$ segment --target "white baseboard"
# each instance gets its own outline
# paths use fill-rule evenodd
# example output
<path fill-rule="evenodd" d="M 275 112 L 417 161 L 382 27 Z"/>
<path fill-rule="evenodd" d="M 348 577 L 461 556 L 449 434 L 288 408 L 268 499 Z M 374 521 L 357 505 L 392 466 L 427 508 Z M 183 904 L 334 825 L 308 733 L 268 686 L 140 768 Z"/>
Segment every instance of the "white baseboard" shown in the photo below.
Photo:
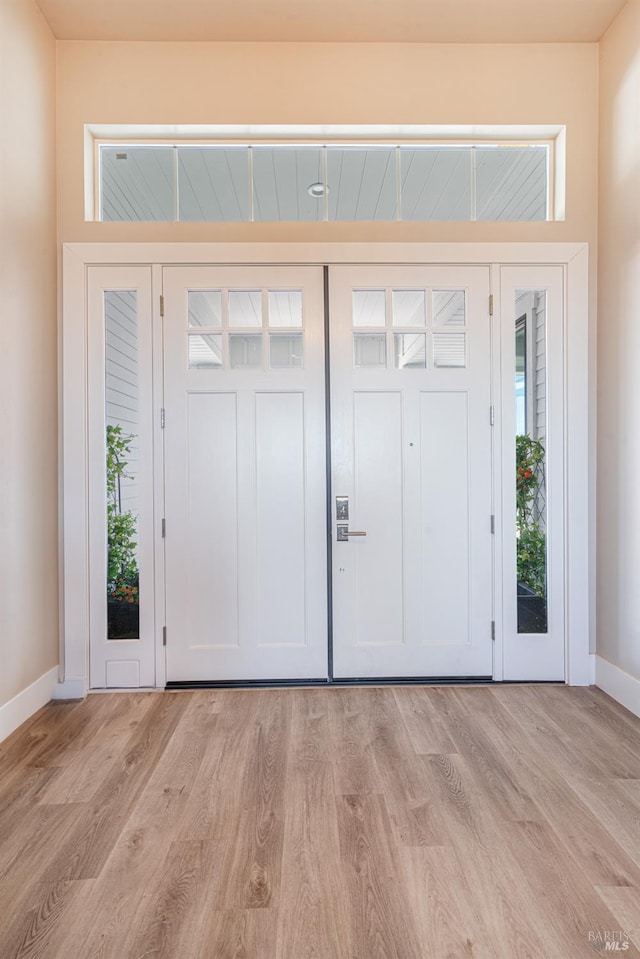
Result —
<path fill-rule="evenodd" d="M 637 716 L 640 717 L 640 681 L 613 664 L 596 655 L 595 660 L 595 685 Z"/>
<path fill-rule="evenodd" d="M 53 698 L 53 692 L 59 676 L 59 668 L 57 666 L 50 670 L 0 708 L 0 742 L 5 739 L 36 712 Z"/>
<path fill-rule="evenodd" d="M 596 685 L 596 658 L 597 658 L 595 654 L 589 654 L 589 685 Z"/>
<path fill-rule="evenodd" d="M 53 693 L 53 699 L 58 700 L 77 700 L 84 699 L 87 694 L 86 682 L 84 677 L 69 677 L 60 683 L 56 683 Z"/>

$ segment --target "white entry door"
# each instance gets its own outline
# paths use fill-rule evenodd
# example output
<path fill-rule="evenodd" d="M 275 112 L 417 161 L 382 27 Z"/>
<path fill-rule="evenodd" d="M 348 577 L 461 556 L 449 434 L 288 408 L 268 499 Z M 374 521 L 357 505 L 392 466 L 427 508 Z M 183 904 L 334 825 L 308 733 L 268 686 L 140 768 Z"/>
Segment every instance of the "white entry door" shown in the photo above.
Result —
<path fill-rule="evenodd" d="M 166 640 L 168 681 L 226 681 L 327 678 L 327 562 L 323 271 L 312 267 L 177 267 L 164 269 L 165 400 Z"/>
<path fill-rule="evenodd" d="M 165 403 L 166 636 L 167 676 L 169 682 L 328 679 L 326 447 L 323 273 L 321 269 L 293 267 L 170 267 L 164 269 Z M 483 267 L 347 266 L 330 269 L 333 658 L 336 679 L 411 677 L 489 677 L 493 674 L 489 270 Z"/>
<path fill-rule="evenodd" d="M 333 657 L 335 678 L 430 677 L 491 677 L 493 672 L 492 631 L 492 515 L 489 271 L 486 267 L 367 266 L 339 266 L 330 270 L 333 581 Z"/>

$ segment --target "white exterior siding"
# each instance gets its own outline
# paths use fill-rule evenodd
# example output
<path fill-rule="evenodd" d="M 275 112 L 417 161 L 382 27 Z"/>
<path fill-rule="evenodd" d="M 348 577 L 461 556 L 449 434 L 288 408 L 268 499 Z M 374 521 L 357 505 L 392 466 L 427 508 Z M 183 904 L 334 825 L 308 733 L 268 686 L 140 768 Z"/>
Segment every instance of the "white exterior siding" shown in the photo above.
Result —
<path fill-rule="evenodd" d="M 539 293 L 535 295 L 533 320 L 534 320 L 534 393 L 533 428 L 535 437 L 544 441 L 546 435 L 546 417 L 547 413 L 546 404 L 546 293 Z"/>

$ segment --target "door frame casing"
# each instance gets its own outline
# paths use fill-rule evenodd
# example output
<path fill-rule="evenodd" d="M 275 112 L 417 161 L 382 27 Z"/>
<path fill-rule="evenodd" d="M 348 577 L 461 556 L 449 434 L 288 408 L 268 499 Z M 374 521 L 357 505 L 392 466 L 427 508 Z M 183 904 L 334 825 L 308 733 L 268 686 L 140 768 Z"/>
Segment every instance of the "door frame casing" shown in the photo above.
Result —
<path fill-rule="evenodd" d="M 559 265 L 565 270 L 564 339 L 564 422 L 571 425 L 564 435 L 565 631 L 565 682 L 571 685 L 588 685 L 591 679 L 590 620 L 593 567 L 590 560 L 596 534 L 590 492 L 590 358 L 593 347 L 588 319 L 589 248 L 587 243 L 258 243 L 254 244 L 186 243 L 71 243 L 63 245 L 62 309 L 59 326 L 60 490 L 59 494 L 60 552 L 60 680 L 55 693 L 57 698 L 82 698 L 89 690 L 90 574 L 88 458 L 87 424 L 89 371 L 88 358 L 87 268 L 91 266 L 151 266 L 154 382 L 161 383 L 162 353 L 160 305 L 162 267 L 169 265 L 328 265 L 348 263 L 486 265 L 490 270 L 497 330 L 502 312 L 512 306 L 500 302 L 500 267 Z M 496 508 L 495 565 L 495 623 L 494 681 L 503 680 L 504 633 L 502 619 L 502 582 L 499 544 L 502 540 L 501 508 Z M 164 607 L 164 553 L 161 540 L 156 547 L 156 687 L 163 688 L 166 681 L 161 617 Z M 496 437 L 501 435 L 500 401 L 500 337 L 493 336 L 492 352 Z M 162 438 L 159 416 L 154 419 L 154 496 L 162 503 Z M 501 503 L 502 477 L 499 441 L 494 448 L 494 491 L 496 507 Z M 163 397 L 154 393 L 154 407 L 160 408 Z"/>

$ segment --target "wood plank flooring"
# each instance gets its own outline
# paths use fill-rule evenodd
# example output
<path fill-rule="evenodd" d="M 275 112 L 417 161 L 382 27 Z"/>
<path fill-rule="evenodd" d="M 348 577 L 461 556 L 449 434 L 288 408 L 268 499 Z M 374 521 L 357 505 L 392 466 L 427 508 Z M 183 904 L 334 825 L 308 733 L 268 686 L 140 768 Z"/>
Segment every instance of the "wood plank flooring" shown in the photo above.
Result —
<path fill-rule="evenodd" d="M 202 691 L 95 695 L 80 703 L 49 704 L 0 746 L 0 958 L 153 959 L 575 959 L 613 952 L 640 959 L 640 721 L 598 690 L 545 686 L 481 686 Z"/>

